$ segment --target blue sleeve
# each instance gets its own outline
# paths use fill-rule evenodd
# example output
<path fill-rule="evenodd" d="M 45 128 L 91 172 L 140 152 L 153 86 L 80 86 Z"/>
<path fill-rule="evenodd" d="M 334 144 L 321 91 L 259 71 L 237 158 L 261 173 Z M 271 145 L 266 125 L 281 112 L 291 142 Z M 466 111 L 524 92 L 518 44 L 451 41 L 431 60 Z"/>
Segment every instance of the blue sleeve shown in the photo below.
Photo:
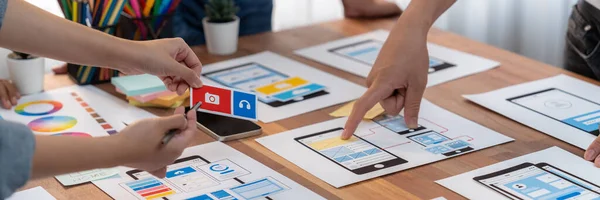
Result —
<path fill-rule="evenodd" d="M 7 1 L 9 0 L 0 0 L 0 28 L 1 28 L 3 24 L 3 20 L 6 12 L 7 6 Z"/>
<path fill-rule="evenodd" d="M 20 124 L 3 120 L 0 120 L 0 199 L 5 199 L 26 183 L 30 175 L 33 155 L 35 146 L 35 139 L 33 134 L 27 126 Z"/>

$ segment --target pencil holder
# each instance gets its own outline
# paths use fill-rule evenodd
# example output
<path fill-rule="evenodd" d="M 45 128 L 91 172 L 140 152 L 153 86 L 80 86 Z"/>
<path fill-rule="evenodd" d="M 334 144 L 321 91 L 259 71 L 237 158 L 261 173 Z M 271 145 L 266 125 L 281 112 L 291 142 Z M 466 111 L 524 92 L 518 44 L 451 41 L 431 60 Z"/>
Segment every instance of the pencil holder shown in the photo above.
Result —
<path fill-rule="evenodd" d="M 122 17 L 119 23 L 118 33 L 117 36 L 125 39 L 136 40 L 150 40 L 164 38 L 169 38 L 173 37 L 173 33 L 171 20 L 173 16 L 173 13 L 148 17 L 139 18 L 135 18 L 122 12 Z"/>
<path fill-rule="evenodd" d="M 119 71 L 115 70 L 93 66 L 85 66 L 69 63 L 67 65 L 67 72 L 71 79 L 75 81 L 78 85 L 97 84 L 110 82 L 112 77 L 115 77 L 119 75 Z M 108 34 L 115 35 L 116 31 L 117 31 L 118 27 L 117 25 L 108 25 L 110 26 L 98 27 L 92 27 L 96 30 L 104 32 Z"/>

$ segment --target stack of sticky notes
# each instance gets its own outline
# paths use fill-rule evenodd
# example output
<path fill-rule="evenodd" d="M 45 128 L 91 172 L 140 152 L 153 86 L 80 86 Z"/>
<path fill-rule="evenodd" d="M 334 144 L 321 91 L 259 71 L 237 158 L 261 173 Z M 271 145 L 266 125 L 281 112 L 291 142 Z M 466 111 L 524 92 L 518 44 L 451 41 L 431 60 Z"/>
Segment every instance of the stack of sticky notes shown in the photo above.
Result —
<path fill-rule="evenodd" d="M 189 96 L 189 91 L 180 96 L 175 92 L 169 91 L 158 77 L 147 74 L 143 74 L 141 75 L 125 76 L 113 78 L 110 82 L 115 86 L 117 91 L 126 95 L 130 104 L 139 107 L 150 107 L 169 108 L 173 108 L 181 106 Z"/>

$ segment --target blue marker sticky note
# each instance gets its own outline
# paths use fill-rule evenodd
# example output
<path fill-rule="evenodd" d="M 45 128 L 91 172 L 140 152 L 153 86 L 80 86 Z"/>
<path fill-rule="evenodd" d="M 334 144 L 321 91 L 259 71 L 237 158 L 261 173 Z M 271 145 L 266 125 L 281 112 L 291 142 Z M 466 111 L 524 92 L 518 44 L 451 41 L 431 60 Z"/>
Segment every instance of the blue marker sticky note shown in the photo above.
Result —
<path fill-rule="evenodd" d="M 111 79 L 111 83 L 117 87 L 121 91 L 128 96 L 136 96 L 151 93 L 163 91 L 167 90 L 167 89 L 163 82 L 157 77 L 152 75 L 146 74 L 136 75 L 119 77 L 115 77 Z"/>
<path fill-rule="evenodd" d="M 256 120 L 257 118 L 257 97 L 255 94 L 243 92 L 235 90 L 233 90 L 233 99 L 232 104 L 233 116 L 245 119 Z"/>
<path fill-rule="evenodd" d="M 274 98 L 280 101 L 285 102 L 296 98 L 305 96 L 321 91 L 325 89 L 325 86 L 319 84 L 313 83 L 310 84 L 302 86 L 273 95 L 271 96 Z"/>

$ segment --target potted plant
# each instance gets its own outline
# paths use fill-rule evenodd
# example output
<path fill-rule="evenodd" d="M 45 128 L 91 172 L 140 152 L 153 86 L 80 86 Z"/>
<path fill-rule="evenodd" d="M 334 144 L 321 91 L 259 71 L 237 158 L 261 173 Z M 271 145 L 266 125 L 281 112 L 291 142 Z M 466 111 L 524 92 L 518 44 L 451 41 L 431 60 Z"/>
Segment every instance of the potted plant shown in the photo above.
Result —
<path fill-rule="evenodd" d="M 239 28 L 239 18 L 235 15 L 239 9 L 236 5 L 233 0 L 210 0 L 204 5 L 206 16 L 203 20 L 203 25 L 205 37 L 209 53 L 220 55 L 227 55 L 235 53 L 237 51 L 237 47 Z"/>
<path fill-rule="evenodd" d="M 16 87 L 22 95 L 37 93 L 43 91 L 44 75 L 45 70 L 44 67 L 44 60 L 43 58 L 24 53 L 13 51 L 13 53 L 7 55 L 7 65 L 11 80 Z"/>

